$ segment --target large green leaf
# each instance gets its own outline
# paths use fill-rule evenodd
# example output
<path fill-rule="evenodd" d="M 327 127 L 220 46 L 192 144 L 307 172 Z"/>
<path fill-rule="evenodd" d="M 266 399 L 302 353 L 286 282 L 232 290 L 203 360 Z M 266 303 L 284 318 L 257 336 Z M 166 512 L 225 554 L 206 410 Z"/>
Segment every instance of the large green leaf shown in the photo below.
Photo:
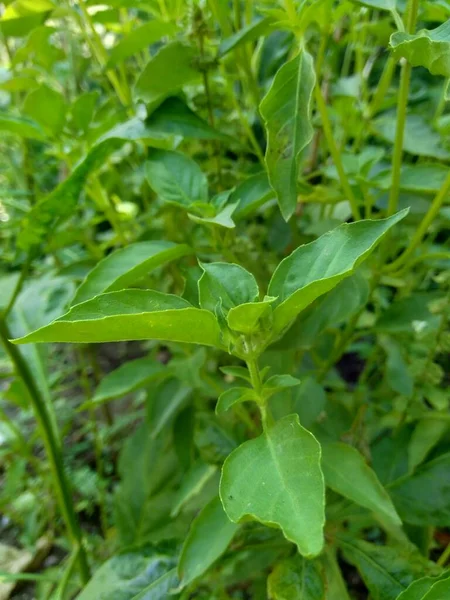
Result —
<path fill-rule="evenodd" d="M 414 66 L 419 66 L 426 67 L 433 75 L 441 75 L 445 77 L 450 77 L 450 19 L 433 30 L 423 29 L 414 34 L 399 31 L 392 35 L 390 41 L 390 47 L 394 54 L 395 58 L 405 58 Z"/>
<path fill-rule="evenodd" d="M 223 263 L 206 263 L 201 265 L 204 271 L 198 283 L 200 304 L 201 307 L 214 312 L 219 302 L 224 310 L 228 312 L 232 308 L 242 304 L 255 301 L 259 295 L 258 285 L 253 275 L 237 264 Z"/>
<path fill-rule="evenodd" d="M 390 494 L 399 513 L 403 520 L 411 524 L 442 527 L 450 527 L 450 521 L 449 484 L 450 480 L 450 452 L 420 466 L 412 475 L 404 476 L 389 487 Z"/>
<path fill-rule="evenodd" d="M 30 92 L 25 100 L 23 108 L 25 115 L 37 122 L 47 131 L 51 134 L 56 135 L 60 132 L 63 127 L 65 122 L 66 106 L 64 98 L 62 94 L 44 84 L 38 88 Z"/>
<path fill-rule="evenodd" d="M 187 208 L 194 202 L 208 202 L 208 186 L 206 178 L 197 164 L 190 158 L 178 152 L 161 150 L 153 150 L 150 154 L 145 166 L 147 179 L 150 186 L 163 201 L 173 204 L 182 205 Z"/>
<path fill-rule="evenodd" d="M 388 218 L 374 221 L 366 220 L 340 226 L 310 243 L 299 247 L 279 264 L 270 281 L 268 292 L 269 296 L 277 297 L 274 314 L 275 331 L 282 331 L 295 317 L 318 297 L 332 289 L 344 278 L 350 276 L 362 261 L 366 259 L 386 232 L 409 212 L 404 210 Z"/>
<path fill-rule="evenodd" d="M 87 276 L 78 289 L 73 300 L 72 305 L 84 302 L 103 292 L 117 291 L 126 288 L 150 271 L 167 262 L 174 260 L 193 252 L 186 244 L 176 244 L 166 241 L 146 241 L 129 245 L 109 255 L 99 262 Z"/>
<path fill-rule="evenodd" d="M 162 47 L 156 55 L 152 57 L 141 74 L 135 86 L 135 92 L 136 98 L 144 101 L 150 103 L 157 101 L 177 91 L 184 85 L 192 82 L 200 77 L 200 72 L 195 64 L 196 54 L 195 50 L 191 47 L 177 41 Z"/>
<path fill-rule="evenodd" d="M 239 526 L 229 520 L 223 509 L 220 499 L 216 497 L 207 505 L 203 509 L 192 523 L 189 533 L 184 543 L 178 566 L 178 573 L 180 580 L 180 585 L 184 587 L 201 575 L 225 552 Z"/>
<path fill-rule="evenodd" d="M 396 600 L 443 600 L 450 596 L 450 571 L 445 571 L 441 576 L 435 577 L 425 577 L 413 582 L 407 589 L 400 594 Z M 435 595 L 437 591 L 441 595 Z"/>
<path fill-rule="evenodd" d="M 208 311 L 192 307 L 187 301 L 179 297 L 149 290 L 124 290 L 100 295 L 88 301 L 73 307 L 66 314 L 47 325 L 15 341 L 17 343 L 44 342 L 60 342 L 83 343 L 146 339 L 154 339 L 219 346 L 219 327 L 213 315 Z"/>
<path fill-rule="evenodd" d="M 174 559 L 170 556 L 159 553 L 153 548 L 149 547 L 141 550 L 115 556 L 102 565 L 96 572 L 84 590 L 77 596 L 77 600 L 112 600 L 117 597 L 123 600 L 167 600 L 169 591 L 177 586 L 177 579 Z"/>
<path fill-rule="evenodd" d="M 289 415 L 268 428 L 261 436 L 246 442 L 231 453 L 224 463 L 220 488 L 220 495 L 226 512 L 232 521 L 239 522 L 249 517 L 268 525 L 280 527 L 287 539 L 297 544 L 300 553 L 308 557 L 319 554 L 323 546 L 324 504 L 324 483 L 320 465 L 320 447 L 313 435 L 301 426 L 297 415 Z"/>
<path fill-rule="evenodd" d="M 292 600 L 296 598 L 303 600 L 325 600 L 325 587 L 319 567 L 316 562 L 307 560 L 297 555 L 298 556 L 279 562 L 268 578 L 268 595 L 271 600 Z"/>
<path fill-rule="evenodd" d="M 268 140 L 266 154 L 266 162 L 270 182 L 276 193 L 279 206 L 284 218 L 288 220 L 294 212 L 297 204 L 297 183 L 299 167 L 299 154 L 311 140 L 313 135 L 313 130 L 310 120 L 311 100 L 315 82 L 315 76 L 312 57 L 302 49 L 296 57 L 281 67 L 275 76 L 271 87 L 261 103 L 260 111 L 265 123 Z"/>
<path fill-rule="evenodd" d="M 154 19 L 133 30 L 126 35 L 111 49 L 109 59 L 105 68 L 113 67 L 127 58 L 149 47 L 150 45 L 159 40 L 164 36 L 174 34 L 177 28 L 175 24 L 170 22 L 165 22 Z"/>
<path fill-rule="evenodd" d="M 418 577 L 424 575 L 427 571 L 431 574 L 439 569 L 429 562 L 413 547 L 404 547 L 380 546 L 360 540 L 339 538 L 338 542 L 344 553 L 345 558 L 357 568 L 370 592 L 373 600 L 396 600 L 398 595 L 402 592 Z"/>
<path fill-rule="evenodd" d="M 341 442 L 322 445 L 322 467 L 327 485 L 335 491 L 360 505 L 365 507 L 374 512 L 383 514 L 392 524 L 401 525 L 401 521 L 388 494 L 379 481 L 375 473 L 366 463 L 363 456 L 354 448 Z"/>

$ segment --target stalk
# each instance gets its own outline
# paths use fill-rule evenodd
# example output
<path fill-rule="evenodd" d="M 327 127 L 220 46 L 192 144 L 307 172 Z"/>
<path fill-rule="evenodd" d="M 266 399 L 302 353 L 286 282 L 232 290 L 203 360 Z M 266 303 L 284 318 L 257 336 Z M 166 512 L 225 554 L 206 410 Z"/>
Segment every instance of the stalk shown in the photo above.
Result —
<path fill-rule="evenodd" d="M 387 213 L 389 217 L 397 211 L 400 186 L 400 178 L 403 153 L 403 149 L 404 131 L 405 127 L 412 66 L 409 62 L 404 61 L 402 65 L 400 85 L 398 100 L 397 111 L 396 131 L 392 163 L 392 184 L 389 197 Z M 407 8 L 407 22 L 406 29 L 408 33 L 414 33 L 416 26 L 419 2 L 419 0 L 409 0 Z"/>
<path fill-rule="evenodd" d="M 245 360 L 249 371 L 252 386 L 258 399 L 258 406 L 260 410 L 263 426 L 264 429 L 273 424 L 274 420 L 266 400 L 261 396 L 262 382 L 257 359 L 252 357 Z"/>
<path fill-rule="evenodd" d="M 0 317 L 0 338 L 6 351 L 10 358 L 17 374 L 22 380 L 27 389 L 34 414 L 41 432 L 42 438 L 52 473 L 55 490 L 63 517 L 66 525 L 68 535 L 72 542 L 74 548 L 78 550 L 78 565 L 81 578 L 84 585 L 89 580 L 90 576 L 86 553 L 84 548 L 81 528 L 75 510 L 71 490 L 66 476 L 60 443 L 55 434 L 52 423 L 44 401 L 26 362 L 16 346 L 9 341 L 12 336 L 4 317 Z"/>
<path fill-rule="evenodd" d="M 352 190 L 341 160 L 340 152 L 336 144 L 328 114 L 327 107 L 320 88 L 320 84 L 316 83 L 315 90 L 315 97 L 317 106 L 321 119 L 324 133 L 330 153 L 337 170 L 341 186 L 350 204 L 353 217 L 355 221 L 359 220 L 361 217 L 356 198 Z"/>

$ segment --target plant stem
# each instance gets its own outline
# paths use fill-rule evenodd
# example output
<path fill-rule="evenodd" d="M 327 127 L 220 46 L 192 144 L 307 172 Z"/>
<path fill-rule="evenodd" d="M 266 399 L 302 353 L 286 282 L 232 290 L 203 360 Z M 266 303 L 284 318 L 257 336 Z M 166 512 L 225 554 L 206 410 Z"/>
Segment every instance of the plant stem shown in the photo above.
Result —
<path fill-rule="evenodd" d="M 322 123 L 323 129 L 327 144 L 338 174 L 342 189 L 346 195 L 351 207 L 352 214 L 355 221 L 359 220 L 361 217 L 356 198 L 352 190 L 346 173 L 345 172 L 341 158 L 340 152 L 334 139 L 332 129 L 327 110 L 327 107 L 321 91 L 319 83 L 316 83 L 315 90 L 315 96 L 317 107 L 319 111 Z"/>
<path fill-rule="evenodd" d="M 392 162 L 392 183 L 389 198 L 387 211 L 388 217 L 397 211 L 400 188 L 400 180 L 403 152 L 404 131 L 405 129 L 412 65 L 405 60 L 402 65 L 400 84 L 398 99 L 396 127 L 394 147 Z M 409 0 L 407 8 L 407 21 L 406 28 L 408 33 L 414 33 L 416 25 L 419 2 L 419 0 Z"/>
<path fill-rule="evenodd" d="M 439 558 L 437 562 L 437 565 L 442 567 L 446 565 L 446 564 L 450 558 L 450 543 L 449 543 Z"/>
<path fill-rule="evenodd" d="M 390 272 L 394 271 L 404 264 L 406 260 L 421 242 L 431 224 L 438 213 L 442 205 L 450 194 L 450 171 L 443 185 L 433 201 L 422 221 L 416 231 L 409 245 L 400 257 L 392 263 L 386 266 L 385 271 Z"/>
<path fill-rule="evenodd" d="M 3 319 L 5 319 L 12 309 L 17 298 L 21 291 L 27 275 L 29 271 L 30 267 L 32 261 L 31 252 L 28 252 L 27 256 L 22 266 L 22 269 L 18 280 L 9 302 L 7 306 L 3 312 Z"/>
<path fill-rule="evenodd" d="M 262 382 L 257 359 L 253 357 L 245 359 L 249 372 L 252 386 L 258 399 L 258 406 L 261 413 L 261 417 L 264 429 L 273 424 L 274 420 L 266 399 L 261 396 Z"/>
<path fill-rule="evenodd" d="M 26 362 L 16 346 L 9 341 L 12 336 L 6 322 L 2 316 L 0 320 L 0 338 L 6 351 L 10 358 L 17 374 L 22 380 L 28 391 L 34 414 L 40 428 L 44 445 L 50 465 L 56 493 L 69 536 L 75 549 L 78 549 L 78 566 L 83 584 L 88 582 L 90 575 L 81 529 L 75 509 L 72 495 L 64 466 L 60 443 L 55 434 L 53 426 L 44 401 Z"/>

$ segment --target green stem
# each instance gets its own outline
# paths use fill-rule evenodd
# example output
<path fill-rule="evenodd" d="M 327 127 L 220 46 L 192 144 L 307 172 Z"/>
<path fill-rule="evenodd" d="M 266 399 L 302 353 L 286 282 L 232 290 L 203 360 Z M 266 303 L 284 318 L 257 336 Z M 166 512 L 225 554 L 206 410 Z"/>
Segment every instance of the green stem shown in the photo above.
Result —
<path fill-rule="evenodd" d="M 318 82 L 315 87 L 315 97 L 318 110 L 320 114 L 323 129 L 329 150 L 336 168 L 342 188 L 350 204 L 353 217 L 355 221 L 360 219 L 361 217 L 357 202 L 344 169 L 339 150 L 334 139 L 330 120 L 327 111 L 327 107 Z"/>
<path fill-rule="evenodd" d="M 9 302 L 7 306 L 3 312 L 3 318 L 5 319 L 12 309 L 17 298 L 21 291 L 27 275 L 29 271 L 32 260 L 31 256 L 31 252 L 28 252 L 27 256 L 24 263 L 23 263 L 21 272 L 18 280 Z"/>
<path fill-rule="evenodd" d="M 421 242 L 427 231 L 429 226 L 437 215 L 441 207 L 448 197 L 450 193 L 450 171 L 443 185 L 433 201 L 428 211 L 416 231 L 409 245 L 399 258 L 385 268 L 385 272 L 391 272 L 399 269 L 399 267 L 403 265 L 407 259 Z"/>
<path fill-rule="evenodd" d="M 274 420 L 266 399 L 261 394 L 262 386 L 262 382 L 257 359 L 253 357 L 246 359 L 247 368 L 249 372 L 252 386 L 258 399 L 258 406 L 260 410 L 264 430 L 265 429 L 273 424 Z"/>
<path fill-rule="evenodd" d="M 442 567 L 446 565 L 446 564 L 450 558 L 450 543 L 449 543 L 439 558 L 437 562 L 437 565 Z"/>
<path fill-rule="evenodd" d="M 392 183 L 389 198 L 387 212 L 388 216 L 393 214 L 397 211 L 400 188 L 400 180 L 403 152 L 404 133 L 406 121 L 408 100 L 412 67 L 413 66 L 405 60 L 402 65 L 400 84 L 398 99 L 396 127 L 394 147 L 392 162 Z M 416 25 L 419 2 L 419 0 L 409 0 L 407 8 L 407 23 L 406 27 L 408 33 L 414 33 Z"/>
<path fill-rule="evenodd" d="M 16 346 L 9 341 L 12 336 L 4 319 L 0 317 L 0 338 L 6 351 L 9 356 L 17 374 L 22 380 L 27 389 L 34 414 L 39 426 L 52 473 L 56 493 L 69 536 L 75 549 L 79 549 L 78 564 L 81 578 L 84 584 L 89 580 L 90 576 L 86 553 L 84 548 L 82 532 L 75 509 L 71 492 L 64 466 L 60 443 L 55 434 L 50 416 L 47 411 L 46 405 L 36 384 L 27 363 Z"/>
<path fill-rule="evenodd" d="M 391 54 L 387 60 L 385 64 L 384 69 L 377 88 L 372 101 L 369 111 L 369 115 L 372 116 L 376 115 L 379 111 L 386 96 L 388 90 L 391 84 L 396 64 L 394 59 Z"/>

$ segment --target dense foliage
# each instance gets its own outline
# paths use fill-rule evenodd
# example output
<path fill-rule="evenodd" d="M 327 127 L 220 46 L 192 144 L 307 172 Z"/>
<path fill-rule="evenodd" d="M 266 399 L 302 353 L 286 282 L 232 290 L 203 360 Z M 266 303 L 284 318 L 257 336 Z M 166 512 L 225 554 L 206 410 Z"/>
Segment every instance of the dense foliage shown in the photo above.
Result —
<path fill-rule="evenodd" d="M 10 0 L 3 3 L 0 84 L 1 183 L 0 214 L 0 598 L 55 600 L 269 599 L 276 600 L 444 600 L 450 596 L 450 414 L 449 410 L 450 298 L 450 111 L 450 3 L 446 0 L 103 0 Z"/>

